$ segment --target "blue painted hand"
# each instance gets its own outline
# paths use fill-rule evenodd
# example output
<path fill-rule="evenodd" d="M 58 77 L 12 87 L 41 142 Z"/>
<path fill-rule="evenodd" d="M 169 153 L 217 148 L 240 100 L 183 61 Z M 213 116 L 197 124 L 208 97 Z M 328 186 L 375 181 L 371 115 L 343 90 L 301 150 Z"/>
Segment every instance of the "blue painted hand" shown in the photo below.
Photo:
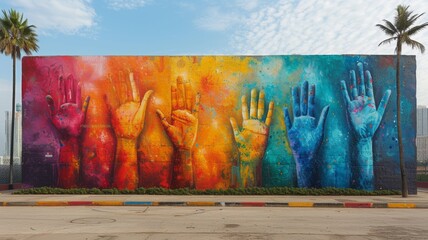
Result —
<path fill-rule="evenodd" d="M 357 66 L 359 74 L 358 79 L 354 70 L 350 70 L 351 91 L 352 101 L 348 93 L 345 81 L 341 80 L 341 88 L 349 119 L 355 134 L 357 142 L 357 164 L 359 168 L 359 172 L 357 175 L 357 187 L 361 189 L 372 190 L 374 189 L 373 175 L 373 163 L 372 142 L 372 138 L 379 126 L 385 111 L 392 90 L 386 90 L 377 110 L 373 90 L 373 80 L 370 72 L 366 70 L 364 75 L 362 62 L 358 62 Z"/>
<path fill-rule="evenodd" d="M 324 107 L 321 113 L 318 124 L 314 116 L 315 100 L 315 85 L 311 85 L 308 96 L 308 83 L 306 80 L 301 87 L 299 96 L 299 87 L 294 87 L 292 91 L 294 120 L 292 124 L 288 110 L 285 106 L 284 111 L 284 116 L 287 129 L 288 140 L 296 162 L 297 178 L 299 187 L 311 187 L 315 186 L 315 180 L 314 159 L 323 139 L 323 132 L 327 114 L 329 110 L 329 106 Z"/>

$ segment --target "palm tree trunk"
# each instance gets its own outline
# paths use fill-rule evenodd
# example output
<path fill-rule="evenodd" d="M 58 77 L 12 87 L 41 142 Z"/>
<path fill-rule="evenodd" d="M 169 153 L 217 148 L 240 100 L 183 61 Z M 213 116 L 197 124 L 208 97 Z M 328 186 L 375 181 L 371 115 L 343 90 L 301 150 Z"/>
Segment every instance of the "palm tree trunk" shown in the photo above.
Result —
<path fill-rule="evenodd" d="M 13 58 L 13 83 L 12 100 L 11 125 L 11 129 L 10 154 L 10 159 L 9 178 L 9 189 L 13 189 L 13 163 L 14 157 L 13 159 L 14 151 L 14 135 L 15 115 L 15 98 L 16 78 L 16 50 L 14 50 L 12 58 Z"/>
<path fill-rule="evenodd" d="M 402 193 L 402 197 L 404 198 L 408 197 L 408 188 L 406 172 L 404 155 L 403 150 L 402 138 L 401 117 L 401 105 L 400 72 L 400 66 L 401 46 L 400 39 L 398 39 L 397 42 L 397 55 L 396 76 L 397 100 L 397 119 L 398 137 L 399 149 L 400 167 L 401 175 L 402 189 L 401 187 Z"/>

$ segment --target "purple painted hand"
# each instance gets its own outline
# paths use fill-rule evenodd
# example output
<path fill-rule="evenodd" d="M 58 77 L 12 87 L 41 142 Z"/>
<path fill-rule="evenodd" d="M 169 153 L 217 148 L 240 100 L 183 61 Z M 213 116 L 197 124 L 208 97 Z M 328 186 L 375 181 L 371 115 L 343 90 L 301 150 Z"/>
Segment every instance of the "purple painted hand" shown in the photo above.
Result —
<path fill-rule="evenodd" d="M 59 107 L 57 110 L 53 99 L 50 95 L 45 96 L 49 107 L 52 123 L 58 131 L 61 138 L 61 143 L 58 176 L 58 187 L 70 188 L 78 186 L 80 164 L 79 143 L 78 138 L 81 133 L 82 125 L 84 124 L 90 97 L 86 97 L 85 101 L 82 104 L 81 97 L 81 88 L 79 82 L 76 87 L 75 80 L 71 74 L 65 80 L 61 75 L 59 78 L 60 93 L 59 100 Z"/>

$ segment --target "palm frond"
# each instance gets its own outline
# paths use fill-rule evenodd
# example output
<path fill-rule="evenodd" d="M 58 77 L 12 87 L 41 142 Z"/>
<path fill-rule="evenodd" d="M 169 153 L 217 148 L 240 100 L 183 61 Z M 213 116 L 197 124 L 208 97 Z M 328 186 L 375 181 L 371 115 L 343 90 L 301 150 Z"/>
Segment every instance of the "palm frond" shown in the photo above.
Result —
<path fill-rule="evenodd" d="M 397 11 L 397 15 L 395 17 L 394 25 L 395 25 L 399 32 L 403 32 L 407 28 L 407 24 L 409 17 L 412 13 L 412 11 L 408 11 L 409 6 L 399 5 L 398 4 L 396 11 Z"/>
<path fill-rule="evenodd" d="M 408 20 L 408 23 L 409 27 L 413 25 L 416 21 L 417 19 L 424 15 L 424 13 L 420 14 L 415 14 L 411 16 Z"/>
<path fill-rule="evenodd" d="M 378 27 L 384 32 L 388 35 L 393 36 L 398 32 L 394 31 L 396 30 L 395 28 L 391 28 L 391 27 L 380 24 L 376 24 L 377 28 Z M 389 21 L 385 20 L 383 21 L 387 22 Z"/>
<path fill-rule="evenodd" d="M 382 41 L 378 44 L 378 46 L 391 43 L 392 41 L 397 40 L 398 37 L 394 36 L 396 37 L 392 37 Z"/>
<path fill-rule="evenodd" d="M 407 35 L 411 36 L 417 33 L 423 29 L 428 26 L 428 22 L 422 24 L 421 25 L 415 26 L 410 29 L 407 31 Z"/>
<path fill-rule="evenodd" d="M 411 14 L 404 19 L 403 20 L 403 27 L 402 32 L 408 31 L 408 29 L 412 27 L 418 18 L 423 15 L 423 13 L 421 14 L 413 14 L 413 15 Z"/>
<path fill-rule="evenodd" d="M 419 42 L 408 37 L 407 36 L 404 40 L 404 44 L 405 43 L 410 46 L 413 48 L 411 49 L 415 49 L 415 48 L 420 50 L 422 54 L 423 53 L 425 52 L 425 46 Z"/>
<path fill-rule="evenodd" d="M 387 20 L 384 20 L 384 21 L 389 27 L 390 28 L 394 31 L 394 32 L 399 33 L 399 31 L 395 25 L 391 22 Z"/>

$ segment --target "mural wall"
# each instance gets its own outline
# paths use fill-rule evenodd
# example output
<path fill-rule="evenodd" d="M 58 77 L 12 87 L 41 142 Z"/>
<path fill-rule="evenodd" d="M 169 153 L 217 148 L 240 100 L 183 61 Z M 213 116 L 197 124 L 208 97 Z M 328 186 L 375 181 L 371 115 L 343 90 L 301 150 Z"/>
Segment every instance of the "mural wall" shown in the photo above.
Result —
<path fill-rule="evenodd" d="M 217 189 L 260 186 L 332 187 L 367 189 L 400 189 L 400 176 L 396 118 L 395 63 L 394 56 L 370 56 L 328 55 L 324 56 L 164 56 L 24 57 L 23 65 L 23 182 L 32 186 L 87 187 L 131 189 L 142 187 Z M 415 143 L 416 85 L 414 56 L 402 56 L 402 108 L 405 156 L 410 184 L 410 192 L 416 192 L 415 183 L 416 153 Z"/>

